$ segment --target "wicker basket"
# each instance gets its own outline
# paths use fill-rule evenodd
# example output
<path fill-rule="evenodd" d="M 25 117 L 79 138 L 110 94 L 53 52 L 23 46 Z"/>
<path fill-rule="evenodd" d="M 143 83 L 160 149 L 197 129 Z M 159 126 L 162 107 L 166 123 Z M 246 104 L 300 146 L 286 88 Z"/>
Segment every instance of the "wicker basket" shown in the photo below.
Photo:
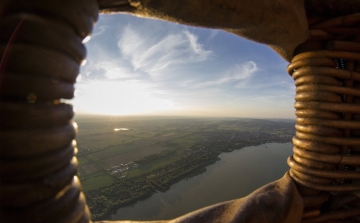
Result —
<path fill-rule="evenodd" d="M 299 191 L 304 198 L 305 206 L 303 217 L 303 222 L 331 222 L 344 219 L 340 222 L 351 222 L 359 219 L 360 211 L 359 181 L 360 177 L 359 169 L 360 165 L 360 121 L 360 65 L 360 13 L 326 20 L 320 18 L 309 18 L 310 38 L 296 49 L 296 54 L 288 67 L 288 72 L 294 79 L 296 87 L 296 134 L 293 140 L 294 147 L 292 156 L 287 160 L 291 168 L 290 175 L 297 183 Z"/>
<path fill-rule="evenodd" d="M 0 179 L 0 222 L 41 222 L 86 223 L 90 222 L 90 213 L 87 207 L 84 195 L 81 191 L 80 181 L 76 177 L 78 162 L 75 156 L 76 152 L 76 144 L 74 140 L 76 133 L 76 126 L 72 121 L 74 112 L 71 105 L 60 103 L 60 98 L 69 99 L 74 96 L 74 84 L 79 71 L 80 65 L 86 54 L 82 41 L 91 32 L 93 24 L 98 19 L 98 6 L 96 0 L 77 0 L 25 1 L 19 0 L 9 2 L 1 17 L 0 24 L 0 55 L 1 60 L 0 69 Z"/>

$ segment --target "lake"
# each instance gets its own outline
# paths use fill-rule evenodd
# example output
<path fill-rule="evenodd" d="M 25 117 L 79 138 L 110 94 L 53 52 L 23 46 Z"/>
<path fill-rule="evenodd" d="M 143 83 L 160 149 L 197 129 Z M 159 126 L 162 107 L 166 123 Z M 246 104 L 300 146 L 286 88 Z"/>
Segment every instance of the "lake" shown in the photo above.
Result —
<path fill-rule="evenodd" d="M 256 189 L 266 184 L 282 177 L 289 168 L 286 163 L 286 158 L 292 154 L 292 143 L 268 143 L 258 146 L 253 146 L 247 147 L 227 153 L 222 153 L 219 157 L 222 159 L 213 164 L 206 167 L 206 172 L 188 179 L 183 180 L 171 186 L 169 190 L 165 192 L 158 192 L 147 199 L 136 203 L 132 206 L 121 208 L 110 218 L 113 220 L 163 220 L 172 219 L 197 209 L 220 202 L 243 197 L 247 195 Z"/>

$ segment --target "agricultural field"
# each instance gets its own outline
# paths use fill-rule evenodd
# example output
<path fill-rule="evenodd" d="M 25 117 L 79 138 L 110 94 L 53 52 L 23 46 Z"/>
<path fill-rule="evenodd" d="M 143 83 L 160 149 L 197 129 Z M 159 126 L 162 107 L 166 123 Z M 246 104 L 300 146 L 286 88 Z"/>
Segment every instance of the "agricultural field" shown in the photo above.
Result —
<path fill-rule="evenodd" d="M 157 191 L 165 191 L 174 183 L 191 175 L 198 174 L 202 172 L 206 166 L 215 163 L 221 153 L 228 152 L 248 146 L 272 142 L 290 142 L 294 132 L 295 120 L 271 120 L 228 118 L 201 118 L 167 117 L 125 117 L 78 115 L 75 119 L 79 127 L 79 133 L 77 137 L 79 168 L 79 176 L 82 182 L 83 188 L 93 214 L 93 220 L 103 219 L 119 207 L 151 195 Z"/>
<path fill-rule="evenodd" d="M 293 122 L 276 122 L 268 120 L 228 118 L 194 118 L 172 117 L 123 117 L 92 115 L 77 115 L 75 119 L 79 127 L 79 133 L 77 137 L 78 157 L 80 165 L 79 172 L 85 191 L 100 188 L 112 184 L 120 179 L 109 174 L 108 169 L 117 166 L 125 165 L 130 162 L 144 161 L 144 157 L 158 157 L 146 163 L 142 163 L 138 168 L 131 168 L 126 171 L 126 177 L 130 178 L 139 176 L 183 159 L 187 155 L 186 151 L 195 145 L 213 134 L 229 132 L 241 132 L 260 133 L 265 132 L 284 136 L 293 134 Z M 158 155 L 166 151 L 166 156 Z"/>
<path fill-rule="evenodd" d="M 191 134 L 201 127 L 198 123 L 205 125 L 208 124 L 197 120 L 193 122 L 187 119 L 175 118 L 153 118 L 139 117 L 135 118 L 127 117 L 97 116 L 91 115 L 78 115 L 75 120 L 78 124 L 79 128 L 79 133 L 77 137 L 78 155 L 77 155 L 80 164 L 79 175 L 81 179 L 87 179 L 82 181 L 84 190 L 98 188 L 111 184 L 117 179 L 113 177 L 104 179 L 105 175 L 110 176 L 106 170 L 112 167 L 135 161 L 154 154 L 160 153 L 166 150 L 178 152 L 172 153 L 172 157 L 163 157 L 158 159 L 154 162 L 142 166 L 136 170 L 129 171 L 128 177 L 137 176 L 168 164 L 177 160 L 181 159 L 182 155 L 180 152 L 196 142 L 198 137 Z M 93 183 L 96 181 L 102 181 L 102 183 Z M 104 175 L 102 178 L 98 175 Z"/>

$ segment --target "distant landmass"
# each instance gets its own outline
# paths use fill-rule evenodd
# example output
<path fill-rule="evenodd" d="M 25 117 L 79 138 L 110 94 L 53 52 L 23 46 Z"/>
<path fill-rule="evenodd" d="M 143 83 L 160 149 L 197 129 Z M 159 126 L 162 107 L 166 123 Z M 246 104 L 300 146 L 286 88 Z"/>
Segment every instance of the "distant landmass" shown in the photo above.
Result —
<path fill-rule="evenodd" d="M 295 132 L 294 128 L 295 120 L 283 120 L 227 118 L 195 118 L 173 117 L 125 117 L 78 115 L 75 119 L 79 126 L 79 133 L 77 140 L 79 152 L 77 156 L 80 164 L 79 175 L 81 179 L 93 220 L 106 219 L 120 207 L 132 204 L 140 199 L 144 199 L 158 191 L 166 191 L 173 184 L 185 178 L 202 173 L 207 166 L 217 161 L 220 154 L 249 146 L 258 145 L 270 142 L 290 142 Z"/>

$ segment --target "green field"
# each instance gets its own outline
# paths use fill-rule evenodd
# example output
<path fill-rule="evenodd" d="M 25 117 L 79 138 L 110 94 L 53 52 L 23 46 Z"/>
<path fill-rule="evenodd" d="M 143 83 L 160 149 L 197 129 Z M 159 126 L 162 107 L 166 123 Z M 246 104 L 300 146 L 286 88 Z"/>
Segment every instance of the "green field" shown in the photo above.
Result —
<path fill-rule="evenodd" d="M 83 179 L 82 182 L 83 191 L 86 193 L 87 191 L 99 188 L 113 184 L 116 180 L 117 179 L 105 173 L 103 173 L 98 175 L 87 179 Z"/>
<path fill-rule="evenodd" d="M 226 145 L 233 148 L 237 145 L 245 145 L 259 142 L 249 137 L 255 133 L 268 134 L 265 138 L 275 135 L 292 137 L 294 121 L 275 122 L 268 120 L 229 118 L 194 118 L 172 117 L 118 117 L 110 116 L 78 115 L 75 119 L 79 127 L 79 133 L 76 139 L 79 151 L 77 156 L 80 164 L 79 175 L 85 191 L 97 189 L 121 182 L 123 178 L 129 179 L 152 173 L 160 169 L 182 160 L 191 154 L 190 150 L 196 151 L 211 141 L 212 149 Z M 140 165 L 126 170 L 118 169 L 116 173 L 110 168 L 127 164 L 132 161 Z M 123 128 L 128 130 L 115 131 L 114 128 Z M 226 138 L 232 134 L 232 138 Z M 220 146 L 216 146 L 218 142 Z"/>

